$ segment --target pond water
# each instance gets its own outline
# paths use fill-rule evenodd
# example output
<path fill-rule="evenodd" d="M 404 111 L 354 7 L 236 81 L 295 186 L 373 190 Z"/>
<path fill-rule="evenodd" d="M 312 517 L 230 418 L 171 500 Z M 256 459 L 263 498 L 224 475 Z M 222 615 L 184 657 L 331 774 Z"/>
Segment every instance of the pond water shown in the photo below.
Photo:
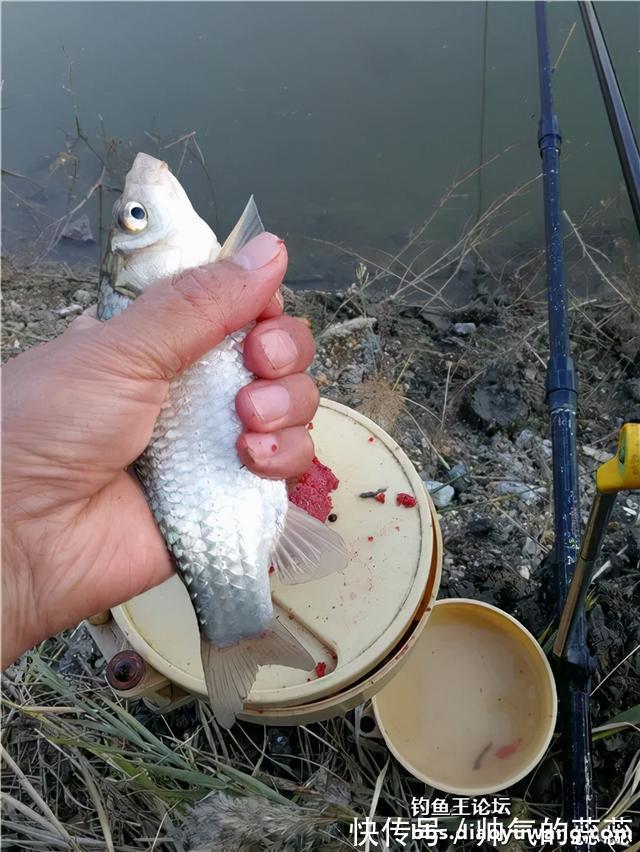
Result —
<path fill-rule="evenodd" d="M 179 175 L 197 210 L 224 236 L 251 193 L 255 194 L 267 228 L 285 236 L 292 255 L 291 278 L 296 283 L 327 286 L 349 283 L 354 262 L 318 240 L 352 247 L 366 256 L 373 248 L 394 253 L 410 232 L 428 216 L 453 180 L 510 148 L 462 185 L 427 233 L 438 244 L 456 239 L 463 227 L 502 194 L 535 177 L 539 170 L 537 147 L 538 96 L 533 3 L 499 3 L 58 2 L 6 3 L 2 5 L 3 168 L 35 180 L 37 185 L 16 177 L 5 177 L 3 237 L 7 249 L 25 248 L 47 221 L 81 200 L 100 172 L 101 161 L 81 142 L 70 150 L 76 160 L 52 167 L 75 133 L 74 99 L 84 135 L 101 158 L 106 153 L 104 136 L 119 139 L 102 201 L 107 211 L 133 154 L 139 149 L 166 159 Z M 576 221 L 611 197 L 618 196 L 601 218 L 606 229 L 636 239 L 620 170 L 576 3 L 553 3 L 548 10 L 552 57 L 558 57 L 568 37 L 555 77 L 556 107 L 565 139 L 562 163 L 563 204 Z M 638 77 L 640 5 L 608 1 L 597 6 L 625 96 L 637 127 L 640 86 Z M 502 241 L 535 243 L 543 238 L 540 182 L 510 208 Z M 65 243 L 57 250 L 70 260 L 98 257 L 96 247 Z M 97 198 L 85 205 L 95 234 L 98 226 Z M 208 171 L 204 173 L 194 141 L 169 145 L 192 131 Z M 66 90 L 71 61 L 73 95 Z"/>

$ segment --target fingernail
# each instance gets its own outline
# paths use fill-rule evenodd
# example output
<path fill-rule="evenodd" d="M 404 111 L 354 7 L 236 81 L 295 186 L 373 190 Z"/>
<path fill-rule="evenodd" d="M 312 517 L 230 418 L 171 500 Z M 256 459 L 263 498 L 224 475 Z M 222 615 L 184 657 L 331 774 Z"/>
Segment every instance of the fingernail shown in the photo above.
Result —
<path fill-rule="evenodd" d="M 235 264 L 249 271 L 255 271 L 265 266 L 279 255 L 283 242 L 280 238 L 269 232 L 263 232 L 251 240 L 238 252 L 232 256 L 231 261 Z"/>
<path fill-rule="evenodd" d="M 253 389 L 249 394 L 249 398 L 257 416 L 264 421 L 269 421 L 277 419 L 283 416 L 289 411 L 290 405 L 290 396 L 286 388 L 281 385 L 272 384 Z"/>
<path fill-rule="evenodd" d="M 287 332 L 280 330 L 275 329 L 264 332 L 260 337 L 260 342 L 266 357 L 269 362 L 274 369 L 278 370 L 288 366 L 296 360 L 298 354 L 296 346 L 292 337 Z"/>
<path fill-rule="evenodd" d="M 277 453 L 279 447 L 275 435 L 271 434 L 247 433 L 244 437 L 248 451 L 253 458 L 257 460 L 261 460 L 273 456 Z"/>

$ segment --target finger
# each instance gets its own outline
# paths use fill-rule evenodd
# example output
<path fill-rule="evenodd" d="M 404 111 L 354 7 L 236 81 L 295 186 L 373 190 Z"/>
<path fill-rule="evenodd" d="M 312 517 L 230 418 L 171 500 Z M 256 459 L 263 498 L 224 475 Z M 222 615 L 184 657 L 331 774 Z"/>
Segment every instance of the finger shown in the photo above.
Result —
<path fill-rule="evenodd" d="M 284 308 L 284 299 L 281 290 L 278 289 L 265 309 L 262 314 L 258 318 L 258 322 L 280 316 L 283 312 Z"/>
<path fill-rule="evenodd" d="M 236 409 L 247 430 L 254 432 L 263 432 L 295 426 L 306 425 L 314 416 L 319 403 L 319 391 L 311 377 L 303 373 L 297 373 L 278 380 L 257 380 L 242 388 L 236 398 Z"/>
<path fill-rule="evenodd" d="M 315 355 L 315 344 L 311 332 L 303 321 L 284 315 L 279 317 L 259 323 L 248 335 L 244 344 L 244 359 L 246 367 L 261 378 L 270 379 L 278 378 L 293 373 L 304 371 L 311 363 Z"/>
<path fill-rule="evenodd" d="M 287 255 L 283 242 L 275 236 L 266 232 L 254 238 L 233 258 L 190 270 L 151 286 L 121 314 L 102 324 L 90 341 L 91 352 L 85 356 L 101 369 L 136 378 L 168 380 L 196 361 L 230 334 L 256 319 L 265 309 L 280 285 L 286 269 Z"/>
<path fill-rule="evenodd" d="M 311 466 L 314 456 L 313 442 L 306 427 L 297 426 L 270 433 L 243 433 L 238 440 L 237 448 L 240 459 L 251 471 L 263 477 L 279 479 L 288 479 L 302 475 Z"/>

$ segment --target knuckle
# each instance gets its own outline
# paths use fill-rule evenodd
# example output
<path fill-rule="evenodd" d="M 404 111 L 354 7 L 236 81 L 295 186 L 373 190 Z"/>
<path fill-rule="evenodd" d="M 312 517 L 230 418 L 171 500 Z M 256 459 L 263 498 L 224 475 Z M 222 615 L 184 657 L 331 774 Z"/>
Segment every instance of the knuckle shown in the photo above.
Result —
<path fill-rule="evenodd" d="M 310 465 L 313 459 L 315 453 L 315 449 L 313 440 L 307 429 L 303 427 L 297 427 L 295 431 L 300 435 L 300 441 L 299 452 L 301 459 L 303 459 L 307 465 Z"/>
<path fill-rule="evenodd" d="M 218 329 L 222 326 L 226 332 L 228 323 L 224 276 L 212 265 L 204 267 L 196 267 L 172 278 L 170 282 L 171 288 L 186 304 L 190 312 L 194 312 L 202 320 Z"/>
<path fill-rule="evenodd" d="M 297 378 L 305 392 L 311 399 L 318 400 L 320 395 L 318 387 L 313 377 L 308 372 L 301 372 L 297 374 Z"/>
<path fill-rule="evenodd" d="M 320 397 L 320 392 L 312 377 L 305 373 L 300 373 L 296 378 L 296 387 L 295 391 L 301 400 L 305 405 L 305 410 L 315 411 L 319 403 Z"/>
<path fill-rule="evenodd" d="M 168 335 L 162 335 L 146 330 L 132 339 L 127 329 L 108 321 L 96 329 L 90 341 L 83 341 L 84 345 L 76 347 L 76 353 L 85 366 L 91 366 L 101 373 L 123 378 L 169 381 L 179 373 L 184 365 L 177 343 Z"/>
<path fill-rule="evenodd" d="M 314 442 L 305 428 L 306 435 L 302 441 L 295 459 L 292 462 L 291 466 L 292 470 L 286 475 L 300 475 L 308 470 L 312 464 L 315 453 Z"/>
<path fill-rule="evenodd" d="M 152 368 L 151 373 L 147 372 L 145 378 L 154 377 L 159 378 L 164 381 L 170 381 L 184 369 L 186 365 L 185 360 L 178 344 L 169 338 L 162 341 L 147 339 L 141 348 L 142 363 L 147 362 Z"/>
<path fill-rule="evenodd" d="M 304 352 L 306 357 L 311 360 L 315 357 L 316 347 L 315 340 L 311 330 L 304 320 L 299 318 L 290 318 L 292 321 L 291 331 L 294 333 L 298 340 L 301 351 Z"/>
<path fill-rule="evenodd" d="M 310 376 L 305 376 L 307 380 L 309 385 L 309 389 L 310 397 L 313 413 L 317 410 L 320 402 L 320 392 L 318 387 Z"/>

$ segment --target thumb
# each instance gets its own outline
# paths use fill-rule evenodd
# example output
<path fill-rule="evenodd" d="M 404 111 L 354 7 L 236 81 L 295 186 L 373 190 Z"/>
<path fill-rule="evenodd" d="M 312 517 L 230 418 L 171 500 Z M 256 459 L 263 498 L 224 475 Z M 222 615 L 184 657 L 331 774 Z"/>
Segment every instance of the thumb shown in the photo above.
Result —
<path fill-rule="evenodd" d="M 280 287 L 287 265 L 287 253 L 283 241 L 271 233 L 265 232 L 252 239 L 240 252 L 228 259 L 190 270 L 152 285 L 121 314 L 101 324 L 99 347 L 103 356 L 108 353 L 107 362 L 112 369 L 117 354 L 117 371 L 138 378 L 168 380 L 200 358 L 232 332 L 240 329 L 263 313 Z"/>

